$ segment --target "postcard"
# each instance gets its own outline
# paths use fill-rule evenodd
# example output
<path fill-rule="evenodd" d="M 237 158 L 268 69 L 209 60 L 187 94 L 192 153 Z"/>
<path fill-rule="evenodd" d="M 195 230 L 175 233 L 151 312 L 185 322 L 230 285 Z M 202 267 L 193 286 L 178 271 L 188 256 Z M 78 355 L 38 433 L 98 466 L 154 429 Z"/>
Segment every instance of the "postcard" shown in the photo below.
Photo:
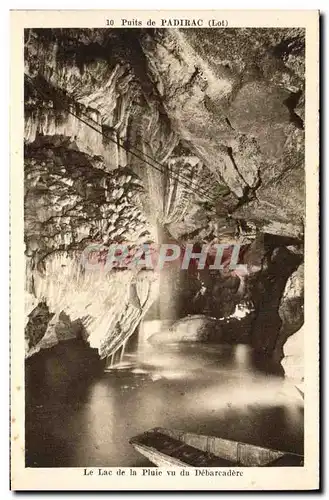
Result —
<path fill-rule="evenodd" d="M 118 10 L 38 11 L 11 11 L 11 486 L 12 490 L 148 491 L 319 490 L 319 114 L 319 12 L 295 10 L 123 11 Z"/>

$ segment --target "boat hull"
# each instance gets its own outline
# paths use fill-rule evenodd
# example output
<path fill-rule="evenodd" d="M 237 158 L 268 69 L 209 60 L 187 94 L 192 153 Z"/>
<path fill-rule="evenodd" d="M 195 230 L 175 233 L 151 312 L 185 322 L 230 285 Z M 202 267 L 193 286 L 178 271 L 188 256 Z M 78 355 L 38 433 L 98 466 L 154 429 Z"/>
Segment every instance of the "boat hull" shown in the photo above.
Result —
<path fill-rule="evenodd" d="M 266 448 L 216 437 L 162 428 L 155 428 L 131 439 L 130 442 L 135 449 L 153 463 L 160 467 L 258 467 L 281 466 L 303 466 L 303 456 L 292 453 Z"/>

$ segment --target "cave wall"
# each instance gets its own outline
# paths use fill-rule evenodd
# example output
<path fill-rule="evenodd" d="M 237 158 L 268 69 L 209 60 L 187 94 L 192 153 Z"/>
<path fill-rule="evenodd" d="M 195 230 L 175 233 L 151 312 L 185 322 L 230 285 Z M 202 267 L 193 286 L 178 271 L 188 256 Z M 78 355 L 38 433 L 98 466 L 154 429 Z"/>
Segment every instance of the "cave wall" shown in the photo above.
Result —
<path fill-rule="evenodd" d="M 89 244 L 127 241 L 136 246 L 144 242 L 164 242 L 164 233 L 183 246 L 187 242 L 237 242 L 251 249 L 258 233 L 279 237 L 269 250 L 260 251 L 261 263 L 249 256 L 247 276 L 242 279 L 232 273 L 182 277 L 178 288 L 183 297 L 178 314 L 204 314 L 222 318 L 230 317 L 238 304 L 249 304 L 257 317 L 248 327 L 248 336 L 257 348 L 270 352 L 286 339 L 290 321 L 281 300 L 287 280 L 300 264 L 300 257 L 286 247 L 292 244 L 302 245 L 304 212 L 304 32 L 300 29 L 152 30 L 126 29 L 27 29 L 25 34 L 25 215 L 27 356 L 60 341 L 62 322 L 70 331 L 72 323 L 81 325 L 85 338 L 104 357 L 114 352 L 133 331 L 159 295 L 160 278 L 152 272 L 139 274 L 133 271 L 85 273 L 80 257 Z M 32 317 L 38 318 L 41 304 L 47 309 L 47 317 L 40 319 L 41 331 L 31 333 Z M 206 297 L 199 292 L 206 287 Z M 138 300 L 132 298 L 132 288 Z"/>
<path fill-rule="evenodd" d="M 303 107 L 304 91 L 304 57 L 303 30 L 229 29 L 219 33 L 212 30 L 192 30 L 159 30 L 154 34 L 146 30 L 142 34 L 141 44 L 149 63 L 149 74 L 155 85 L 174 128 L 217 177 L 222 182 L 230 189 L 231 195 L 227 202 L 228 211 L 241 219 L 254 220 L 260 225 L 266 223 L 273 233 L 299 236 L 303 230 L 302 226 L 304 205 L 303 142 L 303 120 L 300 115 Z"/>

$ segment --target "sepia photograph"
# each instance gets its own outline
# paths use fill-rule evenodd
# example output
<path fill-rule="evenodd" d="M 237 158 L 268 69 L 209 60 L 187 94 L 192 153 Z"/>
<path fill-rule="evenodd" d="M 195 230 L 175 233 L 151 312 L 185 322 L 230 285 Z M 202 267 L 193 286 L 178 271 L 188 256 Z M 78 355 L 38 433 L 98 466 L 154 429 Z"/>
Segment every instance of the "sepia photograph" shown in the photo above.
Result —
<path fill-rule="evenodd" d="M 21 50 L 24 58 L 21 72 L 24 126 L 22 149 L 23 264 L 24 310 L 20 313 L 25 332 L 14 332 L 25 346 L 22 361 L 24 385 L 20 387 L 24 425 L 24 466 L 27 470 L 81 468 L 80 476 L 112 476 L 114 468 L 130 468 L 129 475 L 143 478 L 165 474 L 164 469 L 184 468 L 193 479 L 247 475 L 246 468 L 293 468 L 302 477 L 306 460 L 304 398 L 307 391 L 305 336 L 305 228 L 308 215 L 305 152 L 306 110 L 306 29 L 304 23 L 273 27 L 231 27 L 227 13 L 181 16 L 174 11 L 151 24 L 151 16 L 119 15 L 113 20 L 109 10 L 101 27 L 71 27 L 24 26 Z M 313 336 L 314 347 L 319 343 L 315 309 Z M 309 353 L 317 374 L 317 356 Z M 316 289 L 309 284 L 316 308 Z M 315 257 L 311 274 L 318 273 Z M 312 202 L 318 204 L 316 187 Z"/>

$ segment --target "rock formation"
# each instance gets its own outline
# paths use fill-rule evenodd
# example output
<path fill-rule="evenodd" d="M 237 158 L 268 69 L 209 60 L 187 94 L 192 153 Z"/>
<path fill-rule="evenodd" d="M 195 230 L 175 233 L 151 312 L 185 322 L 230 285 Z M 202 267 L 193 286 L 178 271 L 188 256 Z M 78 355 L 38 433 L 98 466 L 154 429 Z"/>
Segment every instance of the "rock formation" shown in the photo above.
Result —
<path fill-rule="evenodd" d="M 302 260 L 304 208 L 304 32 L 300 29 L 244 29 L 219 30 L 83 29 L 27 29 L 25 44 L 25 237 L 26 259 L 26 343 L 28 356 L 65 339 L 80 335 L 103 357 L 113 354 L 134 331 L 152 303 L 158 300 L 163 278 L 152 271 L 140 273 L 133 269 L 87 271 L 82 261 L 89 246 L 128 242 L 132 248 L 147 242 L 162 243 L 168 236 L 183 245 L 187 243 L 237 242 L 247 249 L 244 257 L 248 272 L 243 278 L 233 273 L 182 273 L 173 296 L 177 306 L 178 319 L 188 315 L 202 315 L 220 319 L 231 317 L 239 304 L 249 303 L 253 312 L 246 337 L 256 348 L 269 354 L 301 325 L 302 292 L 293 276 Z M 256 235 L 265 235 L 267 240 L 258 245 Z"/>
<path fill-rule="evenodd" d="M 283 367 L 285 372 L 285 376 L 292 382 L 300 387 L 302 382 L 304 381 L 304 331 L 303 327 L 295 333 L 289 337 L 284 346 L 284 357 L 281 363 Z"/>

